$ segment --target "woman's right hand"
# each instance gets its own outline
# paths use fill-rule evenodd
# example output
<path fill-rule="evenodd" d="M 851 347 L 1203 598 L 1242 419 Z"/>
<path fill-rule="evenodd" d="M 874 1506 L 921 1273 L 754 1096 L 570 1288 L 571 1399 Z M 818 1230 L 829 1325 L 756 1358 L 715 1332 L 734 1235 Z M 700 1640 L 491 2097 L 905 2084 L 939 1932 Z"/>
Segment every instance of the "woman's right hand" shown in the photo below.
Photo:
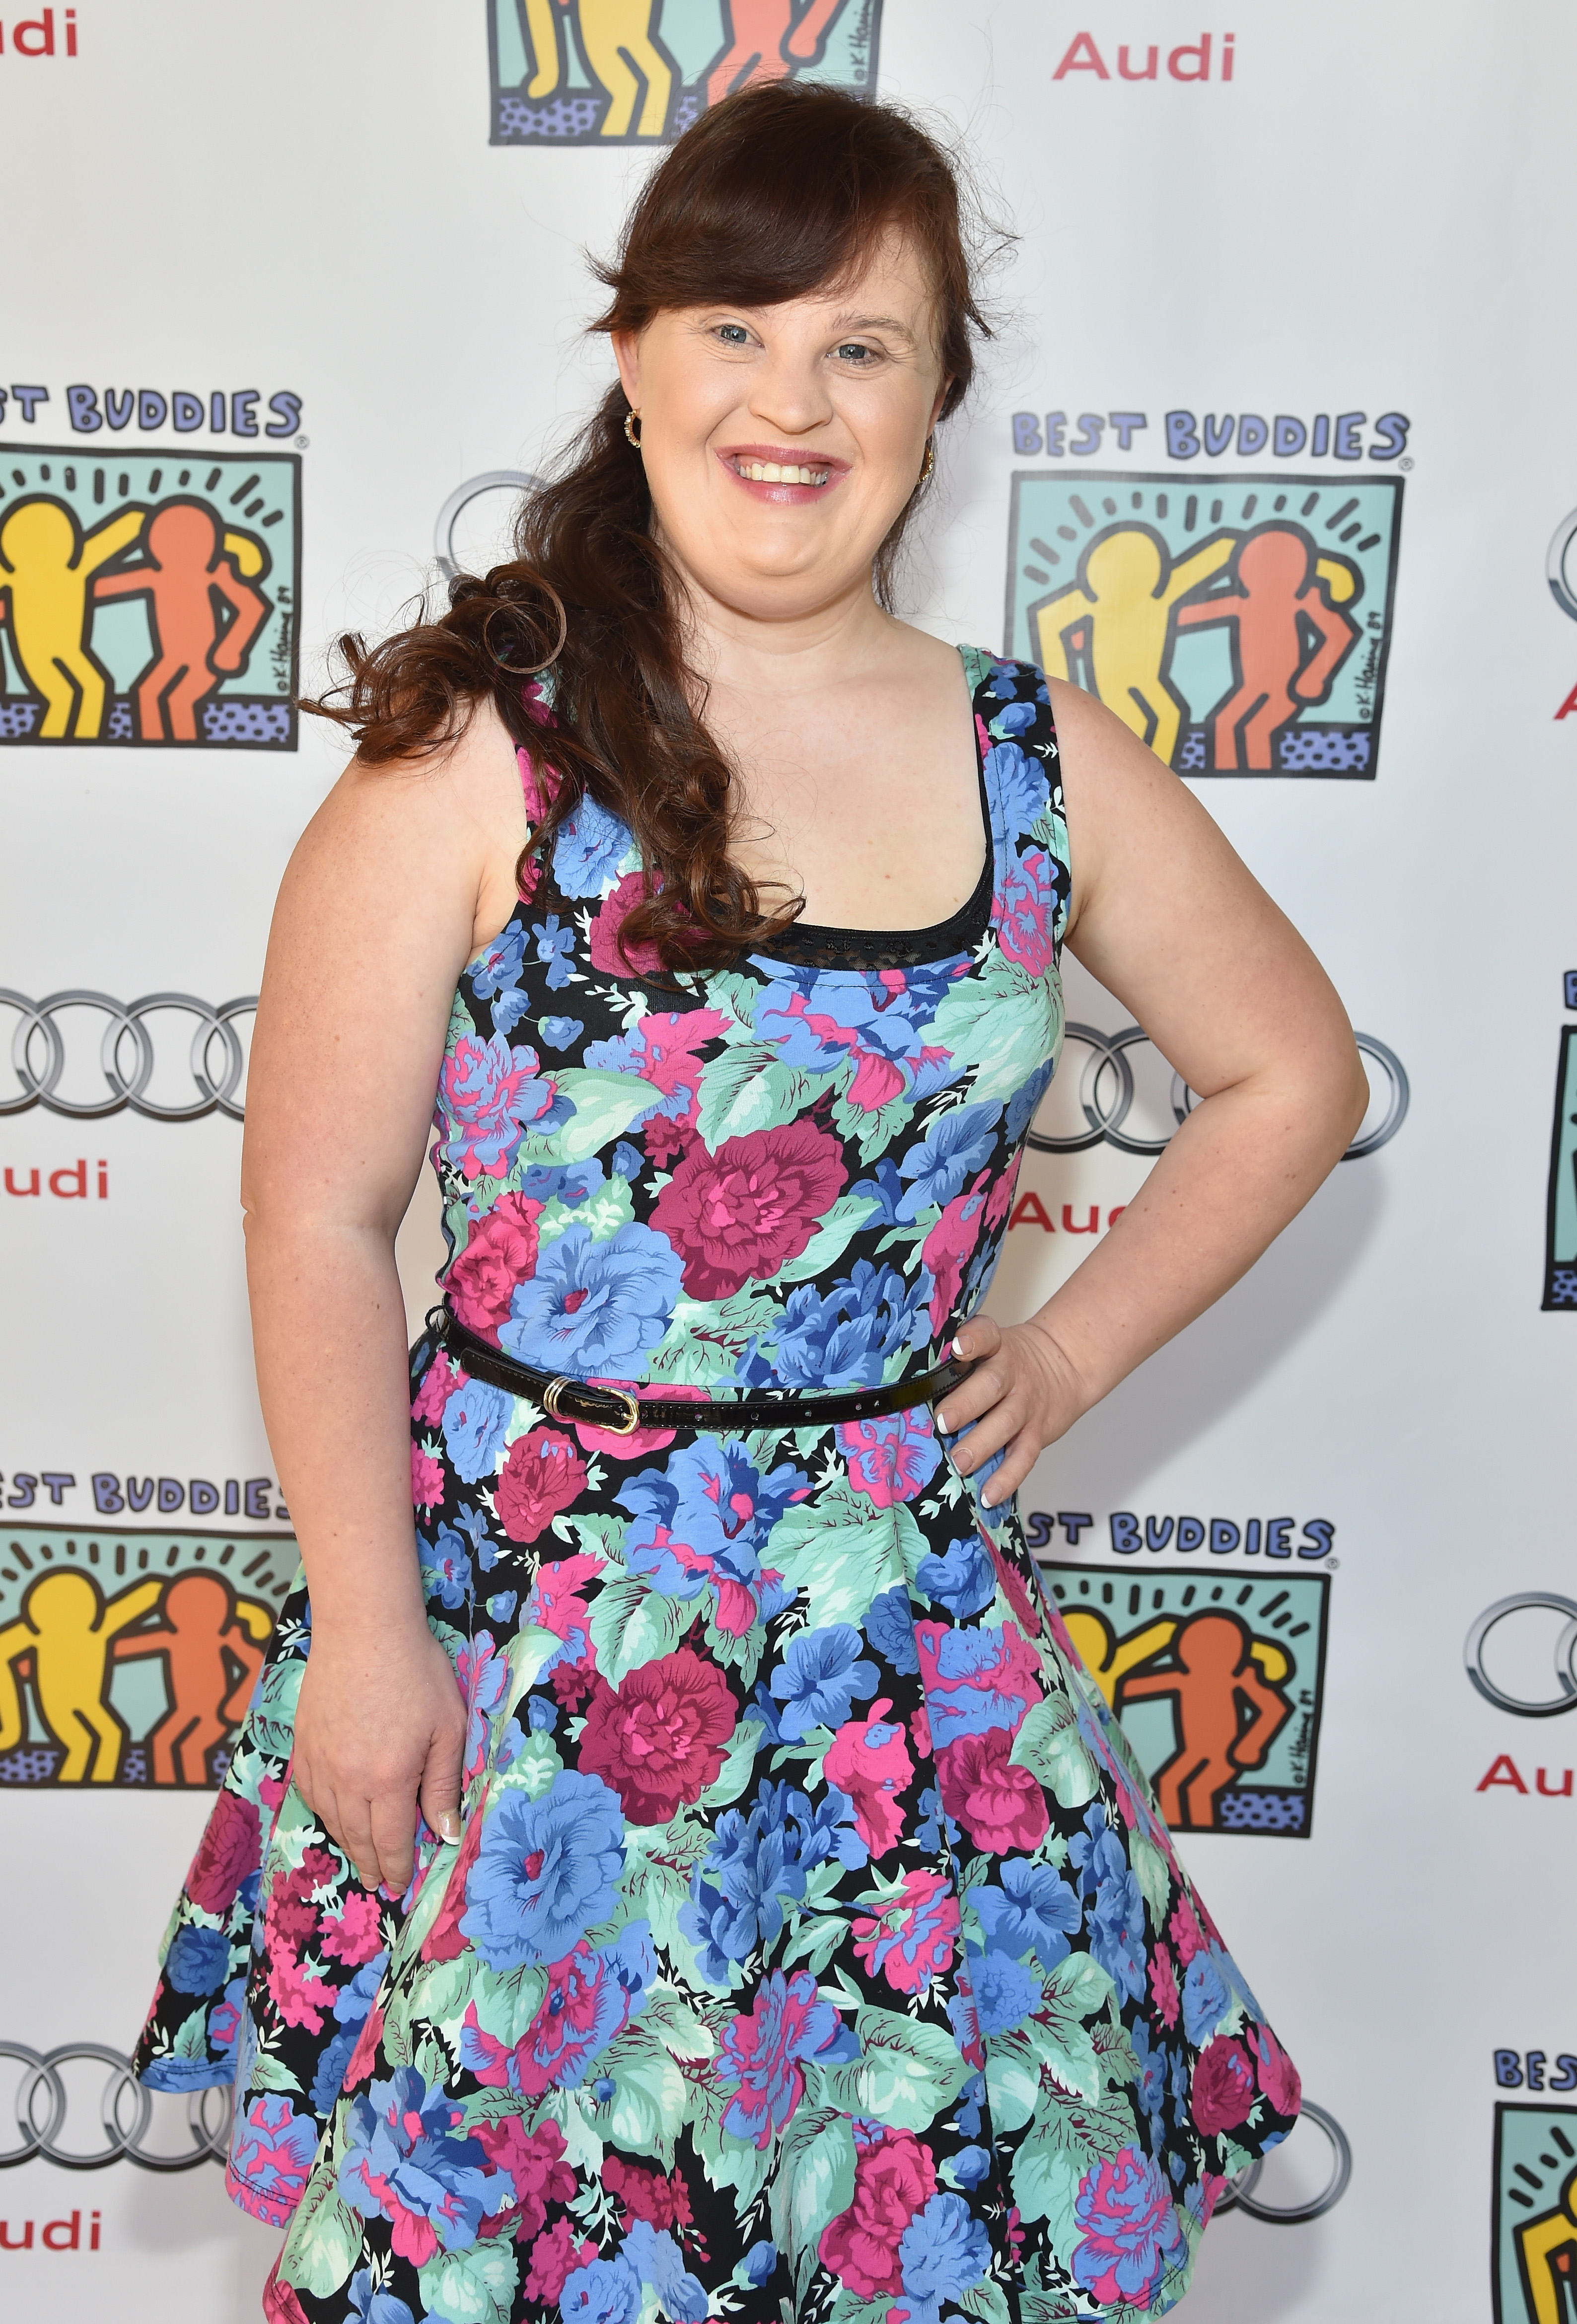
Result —
<path fill-rule="evenodd" d="M 351 1860 L 363 1886 L 401 1894 L 413 1876 L 417 1804 L 430 1829 L 447 1843 L 460 1838 L 459 1807 L 466 1722 L 466 1708 L 449 1657 L 424 1622 L 408 1630 L 384 1629 L 370 1621 L 347 1636 L 315 1629 L 296 1713 L 293 1778 L 301 1798 Z"/>

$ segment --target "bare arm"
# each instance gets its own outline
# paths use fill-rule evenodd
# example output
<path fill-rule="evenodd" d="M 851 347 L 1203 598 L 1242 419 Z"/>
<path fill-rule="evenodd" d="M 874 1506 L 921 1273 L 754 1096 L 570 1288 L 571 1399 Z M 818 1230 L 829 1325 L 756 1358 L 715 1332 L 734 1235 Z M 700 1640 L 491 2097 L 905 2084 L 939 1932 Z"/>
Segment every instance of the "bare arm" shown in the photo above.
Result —
<path fill-rule="evenodd" d="M 955 1450 L 966 1475 L 1004 1447 L 1007 1457 L 982 1494 L 989 1505 L 1010 1497 L 1043 1448 L 1238 1280 L 1313 1194 L 1344 1150 L 1367 1105 L 1367 1084 L 1343 1009 L 1317 961 L 1186 788 L 1116 717 L 1078 689 L 1053 681 L 1074 879 L 1069 945 L 1082 963 L 1122 1001 L 1204 1102 L 1189 1115 L 1108 1236 L 1028 1324 L 1003 1333 L 988 1317 L 973 1318 L 957 1337 L 961 1354 L 987 1360 L 938 1416 L 948 1430 L 974 1425 Z"/>
<path fill-rule="evenodd" d="M 462 964 L 509 917 L 513 860 L 528 832 L 512 747 L 489 707 L 454 750 L 434 761 L 373 770 L 352 765 L 307 829 L 284 877 L 270 938 L 250 1069 L 242 1186 L 259 1389 L 272 1447 L 302 1549 L 313 1608 L 313 1646 L 299 1705 L 294 1769 L 298 1788 L 369 1883 L 401 1889 L 410 1878 L 418 1793 L 429 1824 L 448 1836 L 457 1802 L 464 1719 L 451 1669 L 425 1620 L 412 1518 L 404 1311 L 393 1241 L 421 1166 L 453 994 Z"/>

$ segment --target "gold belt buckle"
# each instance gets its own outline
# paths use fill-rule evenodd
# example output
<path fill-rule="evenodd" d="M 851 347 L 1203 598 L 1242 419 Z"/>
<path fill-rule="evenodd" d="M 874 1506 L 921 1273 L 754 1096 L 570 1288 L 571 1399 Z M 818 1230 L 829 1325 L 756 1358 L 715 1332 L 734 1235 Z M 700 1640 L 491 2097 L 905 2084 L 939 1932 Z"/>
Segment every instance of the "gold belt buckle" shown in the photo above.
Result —
<path fill-rule="evenodd" d="M 595 1391 L 616 1399 L 624 1408 L 624 1416 L 618 1420 L 585 1420 L 583 1424 L 604 1428 L 609 1433 L 620 1435 L 632 1435 L 641 1426 L 641 1413 L 637 1399 L 626 1391 L 607 1388 Z M 559 1399 L 563 1391 L 569 1387 L 587 1387 L 587 1383 L 560 1376 L 551 1379 L 543 1394 L 543 1407 L 549 1418 L 560 1420 Z"/>

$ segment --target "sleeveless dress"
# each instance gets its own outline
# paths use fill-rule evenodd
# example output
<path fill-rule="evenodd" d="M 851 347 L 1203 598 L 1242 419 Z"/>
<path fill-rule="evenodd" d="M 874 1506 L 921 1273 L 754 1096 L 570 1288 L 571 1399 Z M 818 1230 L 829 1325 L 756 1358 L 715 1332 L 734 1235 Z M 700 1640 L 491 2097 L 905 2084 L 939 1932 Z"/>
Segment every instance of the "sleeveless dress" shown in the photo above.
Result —
<path fill-rule="evenodd" d="M 472 1379 L 428 1338 L 412 1353 L 412 1491 L 427 1608 L 470 1711 L 460 1843 L 422 1842 L 407 1895 L 367 1894 L 290 1784 L 292 1711 L 311 1637 L 305 1586 L 290 1593 L 175 1917 L 136 2070 L 156 2089 L 236 2085 L 229 2191 L 253 2215 L 290 2228 L 266 2300 L 274 2324 L 655 2323 L 1010 2324 L 1161 2314 L 1185 2291 L 1197 2239 L 1228 2180 L 1288 2132 L 1299 2082 L 1176 1858 L 1137 1765 L 1042 1589 L 1013 1506 L 983 1510 L 924 1406 L 853 1425 L 607 1434 Z M 979 892 L 952 923 L 900 938 L 800 929 L 733 970 L 674 982 L 615 943 L 643 877 L 628 828 L 584 800 L 506 928 L 462 974 L 442 1066 L 434 1152 L 452 1251 L 441 1279 L 458 1320 L 532 1367 L 684 1397 L 872 1387 L 932 1369 L 984 1293 L 1002 1242 L 1026 1130 L 1058 1056 L 1068 856 L 1048 693 L 1038 669 L 965 649 L 990 854 Z"/>

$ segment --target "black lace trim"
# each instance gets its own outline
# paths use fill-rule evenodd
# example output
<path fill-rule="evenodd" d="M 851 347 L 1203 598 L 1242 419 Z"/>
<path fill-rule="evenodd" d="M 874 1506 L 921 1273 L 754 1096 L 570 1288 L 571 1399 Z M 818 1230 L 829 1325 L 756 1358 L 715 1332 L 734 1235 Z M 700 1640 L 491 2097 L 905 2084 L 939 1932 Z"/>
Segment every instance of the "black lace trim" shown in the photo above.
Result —
<path fill-rule="evenodd" d="M 986 860 L 973 892 L 952 917 L 925 928 L 896 931 L 840 928 L 796 921 L 771 939 L 770 947 L 755 956 L 784 961 L 793 965 L 861 972 L 903 968 L 946 959 L 974 949 L 990 928 L 994 891 L 994 850 L 988 839 Z"/>

